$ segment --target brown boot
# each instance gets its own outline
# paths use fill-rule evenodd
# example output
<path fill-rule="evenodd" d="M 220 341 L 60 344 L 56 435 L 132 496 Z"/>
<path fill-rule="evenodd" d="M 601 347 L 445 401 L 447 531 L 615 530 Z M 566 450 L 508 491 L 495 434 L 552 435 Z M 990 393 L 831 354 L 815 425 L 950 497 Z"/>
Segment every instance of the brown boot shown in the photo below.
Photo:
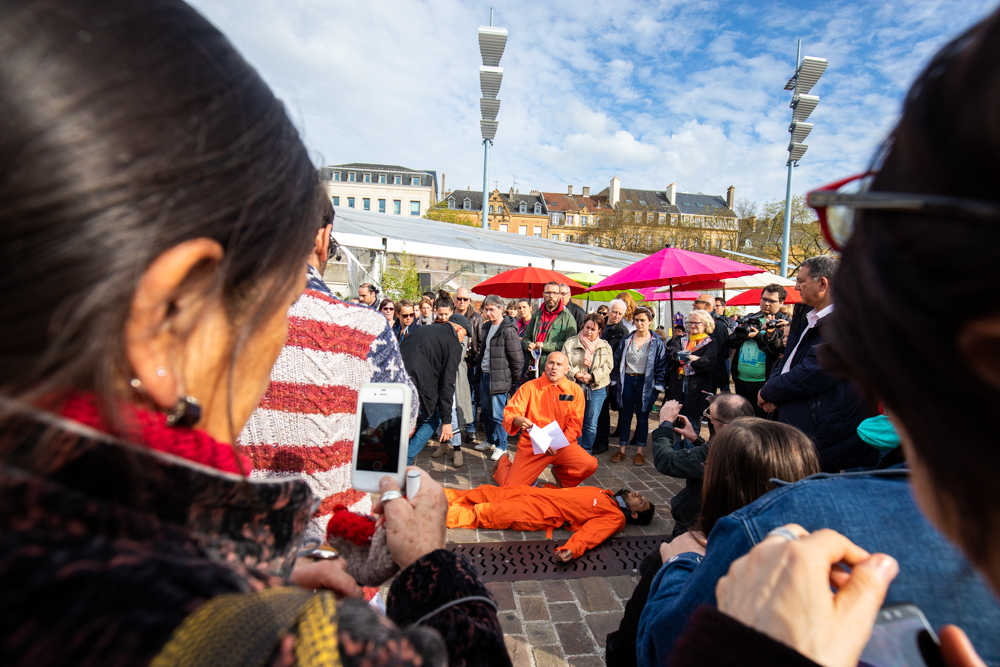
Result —
<path fill-rule="evenodd" d="M 461 448 L 454 448 L 453 466 L 456 468 L 462 467 L 464 463 L 463 454 Z"/>

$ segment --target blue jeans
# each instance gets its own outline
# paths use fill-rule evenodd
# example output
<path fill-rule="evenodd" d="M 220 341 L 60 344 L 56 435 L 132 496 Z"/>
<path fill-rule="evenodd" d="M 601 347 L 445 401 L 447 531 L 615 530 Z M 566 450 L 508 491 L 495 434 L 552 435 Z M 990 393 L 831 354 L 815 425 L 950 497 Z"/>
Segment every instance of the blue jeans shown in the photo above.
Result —
<path fill-rule="evenodd" d="M 582 426 L 582 432 L 579 443 L 582 448 L 590 454 L 596 437 L 597 424 L 599 416 L 607 395 L 607 387 L 594 390 L 584 387 L 584 393 L 586 398 L 585 411 Z"/>
<path fill-rule="evenodd" d="M 987 665 L 1000 663 L 1000 606 L 988 587 L 958 550 L 928 523 L 914 503 L 905 467 L 895 467 L 867 473 L 819 474 L 790 485 L 779 483 L 779 487 L 717 522 L 710 535 L 705 557 L 689 552 L 662 566 L 654 579 L 640 620 L 637 644 L 638 667 L 658 667 L 668 658 L 688 619 L 700 604 L 716 605 L 715 587 L 735 559 L 742 557 L 772 529 L 787 523 L 798 523 L 809 531 L 830 527 L 870 553 L 883 552 L 895 557 L 900 566 L 899 574 L 891 584 L 884 605 L 913 602 L 925 613 L 933 629 L 950 622 L 964 629 Z"/>
<path fill-rule="evenodd" d="M 440 415 L 439 409 L 436 408 L 433 414 L 429 417 L 425 416 L 422 407 L 418 416 L 416 430 L 413 436 L 409 439 L 407 465 L 413 465 L 415 458 L 423 448 L 431 437 L 441 425 L 442 421 Z"/>
<path fill-rule="evenodd" d="M 508 396 L 506 392 L 495 394 L 490 394 L 490 373 L 483 372 L 481 379 L 480 387 L 481 405 L 481 419 L 486 435 L 486 441 L 502 451 L 506 451 L 508 446 L 507 434 L 503 427 L 503 414 Z"/>
<path fill-rule="evenodd" d="M 622 395 L 622 404 L 619 411 L 619 445 L 624 447 L 628 444 L 631 421 L 634 413 L 637 420 L 634 439 L 638 447 L 645 447 L 648 436 L 648 425 L 649 411 L 642 412 L 643 395 L 645 376 L 632 376 L 625 373 Z"/>

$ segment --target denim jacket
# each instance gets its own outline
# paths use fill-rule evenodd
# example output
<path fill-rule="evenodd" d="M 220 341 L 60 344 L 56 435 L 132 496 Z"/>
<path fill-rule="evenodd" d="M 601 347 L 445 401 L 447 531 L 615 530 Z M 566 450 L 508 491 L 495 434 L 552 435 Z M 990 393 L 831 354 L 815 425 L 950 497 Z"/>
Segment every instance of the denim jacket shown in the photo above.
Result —
<path fill-rule="evenodd" d="M 709 535 L 707 552 L 702 560 L 692 553 L 682 554 L 664 564 L 654 578 L 638 629 L 637 654 L 639 667 L 656 667 L 665 663 L 690 616 L 700 604 L 716 605 L 715 590 L 717 581 L 727 573 L 732 562 L 746 553 L 775 527 L 794 522 L 811 531 L 826 528 L 836 530 L 869 552 L 885 552 L 898 560 L 901 571 L 890 587 L 884 604 L 911 602 L 922 610 L 935 630 L 950 622 L 964 629 L 986 664 L 1000 663 L 1000 605 L 970 563 L 920 515 L 910 492 L 907 469 L 901 466 L 877 471 L 831 475 L 822 473 L 777 489 L 719 521 Z"/>

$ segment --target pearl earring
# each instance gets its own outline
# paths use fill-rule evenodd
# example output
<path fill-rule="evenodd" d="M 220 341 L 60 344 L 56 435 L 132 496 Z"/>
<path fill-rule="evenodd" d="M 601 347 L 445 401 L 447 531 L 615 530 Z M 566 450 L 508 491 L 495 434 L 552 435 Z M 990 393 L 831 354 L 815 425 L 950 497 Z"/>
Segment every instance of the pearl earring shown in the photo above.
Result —
<path fill-rule="evenodd" d="M 159 365 L 156 369 L 156 375 L 161 378 L 166 376 L 167 374 L 165 367 Z"/>

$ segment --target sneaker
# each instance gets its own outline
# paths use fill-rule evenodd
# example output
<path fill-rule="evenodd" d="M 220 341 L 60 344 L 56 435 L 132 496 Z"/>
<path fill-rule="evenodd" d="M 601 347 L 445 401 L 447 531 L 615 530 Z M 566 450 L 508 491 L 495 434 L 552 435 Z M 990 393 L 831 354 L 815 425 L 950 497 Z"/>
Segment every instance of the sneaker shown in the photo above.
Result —
<path fill-rule="evenodd" d="M 439 458 L 443 456 L 449 452 L 452 448 L 450 443 L 446 442 L 439 442 L 439 443 L 435 451 L 431 454 L 432 458 Z"/>
<path fill-rule="evenodd" d="M 454 451 L 453 466 L 456 468 L 462 467 L 464 463 L 463 454 L 460 448 L 455 448 Z"/>
<path fill-rule="evenodd" d="M 481 442 L 483 443 L 476 444 L 473 448 L 477 451 L 488 451 L 493 449 L 494 447 L 493 445 L 487 442 Z"/>
<path fill-rule="evenodd" d="M 495 448 L 490 458 L 491 460 L 496 461 L 507 455 L 507 451 L 504 449 Z"/>

